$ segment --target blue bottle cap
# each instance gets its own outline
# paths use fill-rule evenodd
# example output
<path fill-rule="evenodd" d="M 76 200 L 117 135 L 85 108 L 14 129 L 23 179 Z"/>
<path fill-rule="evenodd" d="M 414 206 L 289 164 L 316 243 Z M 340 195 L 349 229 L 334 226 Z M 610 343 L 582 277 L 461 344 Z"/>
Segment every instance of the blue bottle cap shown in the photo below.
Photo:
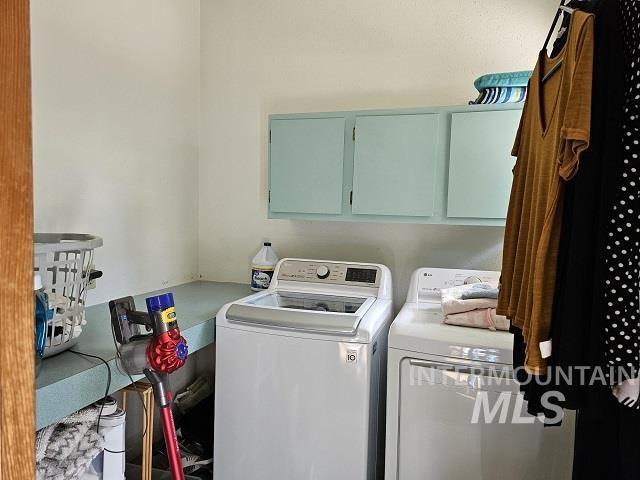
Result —
<path fill-rule="evenodd" d="M 146 298 L 146 303 L 148 312 L 162 311 L 167 309 L 167 308 L 175 306 L 173 296 L 171 292 L 159 295 Z"/>

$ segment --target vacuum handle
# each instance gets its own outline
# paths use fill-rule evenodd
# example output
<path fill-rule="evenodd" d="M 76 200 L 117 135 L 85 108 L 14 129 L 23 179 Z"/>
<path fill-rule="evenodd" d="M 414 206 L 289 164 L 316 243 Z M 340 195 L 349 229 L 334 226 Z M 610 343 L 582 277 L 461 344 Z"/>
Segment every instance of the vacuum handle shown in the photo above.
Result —
<path fill-rule="evenodd" d="M 160 409 L 162 424 L 170 470 L 172 475 L 173 480 L 185 480 L 179 448 L 171 406 L 169 405 Z"/>
<path fill-rule="evenodd" d="M 152 386 L 156 404 L 161 409 L 166 407 L 170 408 L 172 403 L 172 397 L 169 388 L 168 374 L 154 371 L 149 368 L 144 368 L 143 372 L 151 384 Z"/>
<path fill-rule="evenodd" d="M 155 372 L 149 369 L 144 369 L 144 373 L 151 383 L 158 408 L 161 415 L 162 427 L 165 440 L 168 461 L 173 480 L 184 480 L 184 474 L 182 464 L 172 411 L 172 405 L 173 401 L 168 382 L 168 374 Z"/>

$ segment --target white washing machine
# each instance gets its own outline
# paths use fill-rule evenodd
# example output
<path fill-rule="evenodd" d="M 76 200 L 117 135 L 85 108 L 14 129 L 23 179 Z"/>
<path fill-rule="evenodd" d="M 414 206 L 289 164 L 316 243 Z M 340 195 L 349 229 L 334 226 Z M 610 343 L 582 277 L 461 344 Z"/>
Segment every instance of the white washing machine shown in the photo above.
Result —
<path fill-rule="evenodd" d="M 386 377 L 385 372 L 388 328 L 392 319 L 392 285 L 390 270 L 382 265 L 296 259 L 283 259 L 277 265 L 269 289 L 224 306 L 216 317 L 216 375 L 214 453 L 214 476 L 216 480 L 370 480 L 382 477 Z"/>
<path fill-rule="evenodd" d="M 440 289 L 481 280 L 497 285 L 500 272 L 422 268 L 413 273 L 406 303 L 392 324 L 389 335 L 387 419 L 385 480 L 496 480 L 563 480 L 571 478 L 573 447 L 574 416 L 572 412 L 566 414 L 561 427 L 547 427 L 526 413 L 526 404 L 513 377 L 512 352 L 512 337 L 510 333 L 443 324 L 440 295 Z M 475 408 L 477 421 L 472 423 Z M 521 423 L 512 423 L 514 418 Z"/>

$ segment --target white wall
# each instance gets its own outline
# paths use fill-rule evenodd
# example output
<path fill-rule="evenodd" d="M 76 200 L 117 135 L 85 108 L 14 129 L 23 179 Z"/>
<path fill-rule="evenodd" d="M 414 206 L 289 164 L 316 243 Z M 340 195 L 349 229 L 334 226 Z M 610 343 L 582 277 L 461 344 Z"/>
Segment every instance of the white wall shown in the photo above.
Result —
<path fill-rule="evenodd" d="M 503 230 L 499 228 L 286 221 L 267 219 L 267 115 L 271 113 L 465 103 L 475 95 L 471 81 L 484 72 L 531 68 L 556 8 L 558 0 L 353 0 L 349 2 L 298 0 L 201 0 L 33 0 L 32 9 L 33 100 L 36 231 L 73 231 L 100 234 L 106 243 L 95 256 L 105 275 L 89 298 L 91 304 L 187 281 L 201 274 L 207 279 L 247 282 L 249 261 L 264 238 L 272 240 L 279 255 L 385 262 L 395 273 L 397 299 L 404 296 L 410 272 L 419 265 L 498 268 Z"/>
<path fill-rule="evenodd" d="M 197 251 L 199 83 L 199 0 L 32 0 L 33 129 L 35 192 L 35 231 L 94 233 L 103 237 L 105 246 L 96 252 L 97 267 L 105 271 L 97 289 L 89 292 L 88 303 L 99 303 L 122 295 L 139 293 L 187 281 L 197 276 Z"/>
<path fill-rule="evenodd" d="M 499 268 L 503 228 L 285 221 L 267 219 L 267 115 L 273 113 L 463 104 L 475 96 L 472 81 L 482 73 L 532 68 L 557 7 L 557 0 L 350 0 L 282 0 L 265 2 L 258 0 L 201 1 L 201 109 L 199 245 L 200 273 L 207 279 L 247 282 L 249 261 L 264 239 L 272 240 L 278 255 L 379 262 L 387 264 L 394 273 L 396 301 L 403 299 L 411 271 L 420 266 Z"/>

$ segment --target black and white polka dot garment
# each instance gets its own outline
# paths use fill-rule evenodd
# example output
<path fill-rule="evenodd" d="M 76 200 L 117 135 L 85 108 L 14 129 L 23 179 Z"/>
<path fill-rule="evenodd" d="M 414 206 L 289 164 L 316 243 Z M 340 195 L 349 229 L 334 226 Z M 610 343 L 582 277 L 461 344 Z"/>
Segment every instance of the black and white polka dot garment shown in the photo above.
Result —
<path fill-rule="evenodd" d="M 608 366 L 633 374 L 640 368 L 640 205 L 640 12 L 640 0 L 620 0 L 619 4 L 623 30 L 625 77 L 625 93 L 623 109 L 622 154 L 616 178 L 615 192 L 606 243 L 605 312 L 605 358 Z M 640 408 L 640 402 L 636 394 L 634 398 L 618 398 L 626 405 Z"/>

